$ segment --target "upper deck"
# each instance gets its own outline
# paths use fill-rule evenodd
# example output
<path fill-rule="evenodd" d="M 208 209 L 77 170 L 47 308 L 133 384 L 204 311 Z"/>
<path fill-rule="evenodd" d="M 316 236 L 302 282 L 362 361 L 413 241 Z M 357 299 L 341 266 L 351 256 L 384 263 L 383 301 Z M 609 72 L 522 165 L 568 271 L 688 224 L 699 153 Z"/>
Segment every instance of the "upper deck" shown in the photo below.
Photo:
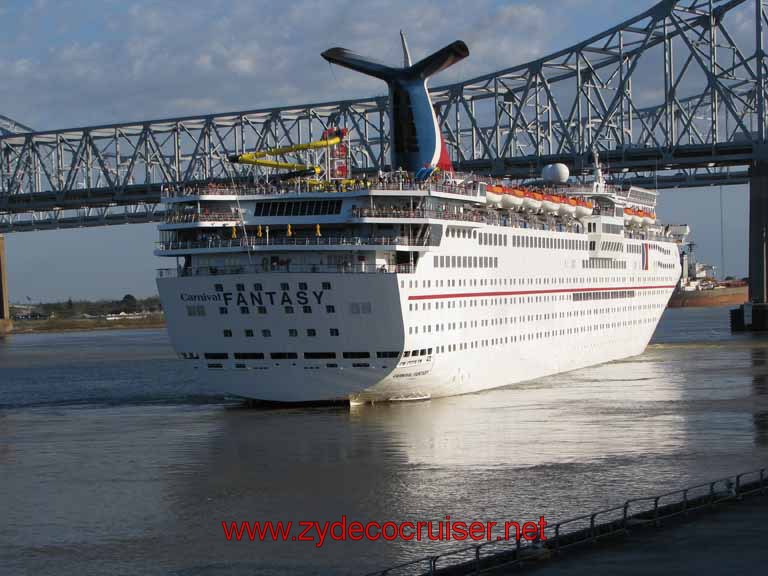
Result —
<path fill-rule="evenodd" d="M 438 182 L 428 181 L 416 181 L 411 177 L 390 177 L 364 178 L 345 181 L 317 181 L 299 180 L 289 185 L 284 182 L 271 183 L 265 182 L 258 182 L 247 184 L 225 183 L 214 183 L 202 186 L 168 187 L 164 188 L 161 195 L 161 202 L 168 205 L 201 201 L 231 202 L 256 201 L 297 198 L 307 199 L 347 198 L 371 195 L 390 195 L 394 192 L 417 197 L 431 195 L 485 203 L 485 195 L 486 181 L 477 181 L 469 176 L 460 180 Z"/>
<path fill-rule="evenodd" d="M 163 200 L 167 207 L 166 221 L 159 226 L 161 237 L 155 252 L 158 256 L 229 255 L 254 252 L 287 254 L 299 252 L 373 254 L 378 261 L 401 262 L 396 253 L 422 253 L 437 249 L 449 226 L 475 231 L 491 227 L 513 228 L 582 235 L 595 247 L 595 256 L 601 255 L 600 246 L 616 247 L 615 242 L 624 238 L 670 242 L 679 241 L 655 220 L 656 192 L 635 188 L 624 190 L 607 185 L 601 179 L 592 183 L 551 185 L 537 188 L 513 186 L 506 182 L 470 175 L 447 174 L 419 180 L 404 172 L 396 172 L 376 177 L 338 180 L 297 179 L 290 183 L 261 181 L 246 183 L 220 182 L 198 187 L 167 189 L 163 191 Z"/>

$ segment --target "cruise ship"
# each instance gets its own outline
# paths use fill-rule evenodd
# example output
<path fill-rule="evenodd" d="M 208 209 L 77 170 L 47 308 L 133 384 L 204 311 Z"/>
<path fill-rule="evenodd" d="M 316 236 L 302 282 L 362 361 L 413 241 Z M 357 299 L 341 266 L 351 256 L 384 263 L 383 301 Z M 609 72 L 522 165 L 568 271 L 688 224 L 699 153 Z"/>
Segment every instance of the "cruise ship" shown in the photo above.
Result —
<path fill-rule="evenodd" d="M 157 282 L 172 343 L 180 358 L 198 368 L 213 392 L 281 403 L 348 399 L 351 403 L 414 400 L 477 392 L 643 353 L 681 274 L 679 248 L 685 227 L 663 226 L 656 217 L 656 191 L 617 187 L 606 183 L 597 158 L 590 182 L 573 180 L 564 165 L 546 166 L 541 180 L 529 185 L 453 171 L 427 90 L 428 77 L 469 55 L 465 44 L 457 41 L 413 65 L 403 37 L 404 67 L 396 68 L 375 63 L 339 47 L 323 52 L 325 60 L 384 80 L 389 87 L 392 170 L 375 174 L 353 174 L 350 170 L 350 141 L 344 128 L 331 126 L 315 142 L 233 155 L 230 162 L 255 166 L 251 177 L 191 186 L 167 186 L 163 192 L 167 220 L 161 224 L 157 255 L 176 259 L 173 267 L 160 270 Z"/>

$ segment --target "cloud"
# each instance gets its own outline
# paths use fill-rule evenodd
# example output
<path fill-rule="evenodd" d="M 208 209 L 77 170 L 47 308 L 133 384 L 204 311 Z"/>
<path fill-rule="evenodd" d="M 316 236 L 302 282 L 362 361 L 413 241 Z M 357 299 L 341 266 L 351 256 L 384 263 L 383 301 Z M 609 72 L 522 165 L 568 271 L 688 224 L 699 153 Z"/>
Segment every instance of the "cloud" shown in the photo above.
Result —
<path fill-rule="evenodd" d="M 28 20 L 18 13 L 19 29 L 5 28 L 8 39 L 0 42 L 0 52 L 10 56 L 0 66 L 14 81 L 0 86 L 0 97 L 7 107 L 2 111 L 40 129 L 252 108 L 364 96 L 385 92 L 381 82 L 341 69 L 332 69 L 318 54 L 332 45 L 341 45 L 395 64 L 401 62 L 398 29 L 406 29 L 412 53 L 416 59 L 460 37 L 470 45 L 471 57 L 433 80 L 435 86 L 530 60 L 562 45 L 562 36 L 572 24 L 572 15 L 553 9 L 554 2 L 476 0 L 473 4 L 462 0 L 414 2 L 410 0 L 374 0 L 370 2 L 302 0 L 285 5 L 278 2 L 234 0 L 149 2 L 138 0 L 128 5 L 109 1 L 85 16 L 51 3 Z M 18 49 L 35 37 L 48 39 L 46 50 Z M 77 24 L 76 17 L 85 17 L 86 24 Z"/>

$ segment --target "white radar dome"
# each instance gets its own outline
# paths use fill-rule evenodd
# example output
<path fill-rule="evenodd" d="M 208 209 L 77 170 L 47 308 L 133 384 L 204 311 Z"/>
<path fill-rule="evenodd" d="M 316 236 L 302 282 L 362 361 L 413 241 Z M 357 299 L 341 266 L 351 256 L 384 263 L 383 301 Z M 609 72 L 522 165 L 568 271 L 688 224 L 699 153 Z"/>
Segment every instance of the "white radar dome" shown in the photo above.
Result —
<path fill-rule="evenodd" d="M 563 184 L 567 182 L 570 175 L 568 167 L 560 162 L 556 164 L 551 164 L 547 165 L 543 168 L 542 177 L 545 183 L 556 184 Z"/>

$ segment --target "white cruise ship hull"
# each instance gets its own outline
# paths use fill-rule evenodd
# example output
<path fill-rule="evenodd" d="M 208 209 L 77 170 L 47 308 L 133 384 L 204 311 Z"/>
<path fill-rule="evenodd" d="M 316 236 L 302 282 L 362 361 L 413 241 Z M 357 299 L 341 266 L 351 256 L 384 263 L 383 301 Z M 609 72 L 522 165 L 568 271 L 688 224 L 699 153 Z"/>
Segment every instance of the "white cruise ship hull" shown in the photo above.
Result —
<path fill-rule="evenodd" d="M 646 348 L 680 274 L 676 244 L 667 243 L 651 257 L 643 254 L 642 242 L 626 240 L 638 247 L 626 256 L 626 269 L 593 269 L 588 250 L 539 248 L 540 238 L 557 238 L 560 244 L 581 239 L 584 235 L 489 227 L 483 233 L 497 235 L 497 245 L 479 246 L 477 237 L 446 237 L 437 252 L 424 254 L 415 273 L 308 273 L 276 272 L 158 278 L 158 287 L 168 322 L 169 335 L 177 352 L 194 363 L 213 391 L 255 399 L 290 402 L 347 399 L 366 401 L 404 400 L 472 393 L 640 354 Z M 466 266 L 479 254 L 487 255 L 487 267 Z M 530 238 L 519 248 L 513 236 Z"/>

